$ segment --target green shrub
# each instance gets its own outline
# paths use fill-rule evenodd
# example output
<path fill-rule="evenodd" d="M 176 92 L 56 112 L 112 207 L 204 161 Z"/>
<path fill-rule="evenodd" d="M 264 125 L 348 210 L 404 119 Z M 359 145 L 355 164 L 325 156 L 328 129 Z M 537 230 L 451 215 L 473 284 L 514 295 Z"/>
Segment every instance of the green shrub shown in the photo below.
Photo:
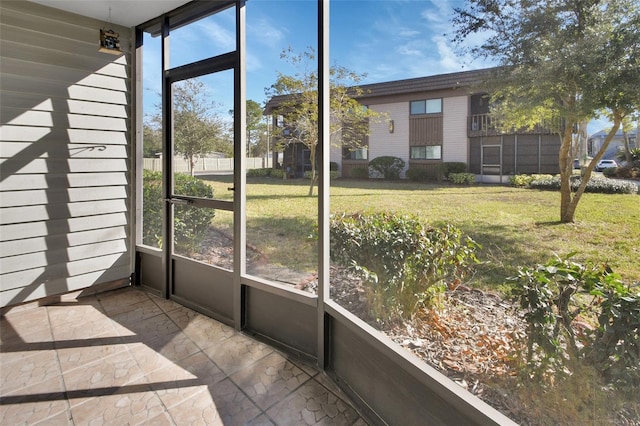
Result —
<path fill-rule="evenodd" d="M 337 171 L 339 170 L 339 166 L 337 162 L 332 162 L 334 161 L 330 162 L 330 171 L 338 172 Z"/>
<path fill-rule="evenodd" d="M 350 177 L 357 179 L 367 179 L 369 176 L 369 172 L 367 168 L 363 167 L 356 167 L 352 169 L 351 170 L 350 174 L 351 176 Z"/>
<path fill-rule="evenodd" d="M 270 177 L 278 179 L 283 179 L 284 177 L 284 170 L 282 169 L 271 169 L 270 176 Z"/>
<path fill-rule="evenodd" d="M 640 180 L 640 166 L 625 165 L 627 166 L 621 166 L 616 169 L 616 176 L 620 178 L 627 179 L 633 179 Z"/>
<path fill-rule="evenodd" d="M 471 173 L 452 173 L 450 174 L 449 175 L 449 181 L 455 184 L 471 184 L 475 183 L 476 179 L 475 174 Z"/>
<path fill-rule="evenodd" d="M 617 173 L 617 167 L 610 167 L 602 170 L 603 175 L 606 177 L 611 178 L 616 177 Z"/>
<path fill-rule="evenodd" d="M 532 181 L 536 180 L 547 179 L 552 179 L 553 177 L 552 175 L 540 174 L 518 174 L 520 175 L 515 175 L 510 178 L 510 182 L 512 186 L 519 187 L 529 187 Z"/>
<path fill-rule="evenodd" d="M 444 177 L 448 179 L 451 173 L 465 173 L 468 171 L 466 163 L 462 162 L 443 162 L 443 173 Z"/>
<path fill-rule="evenodd" d="M 199 208 L 177 204 L 174 209 L 174 242 L 177 250 L 194 250 L 203 240 L 215 214 L 215 210 L 207 208 Z M 149 245 L 158 247 L 162 245 L 162 173 L 144 170 L 143 179 L 143 243 Z M 176 194 L 207 198 L 213 198 L 213 191 L 211 187 L 202 181 L 187 174 L 176 173 L 174 177 L 174 185 Z"/>
<path fill-rule="evenodd" d="M 382 157 L 377 157 L 370 161 L 369 165 L 369 169 L 373 171 L 377 175 L 388 180 L 396 180 L 400 178 L 400 174 L 405 166 L 405 161 L 400 158 L 391 156 L 380 156 Z"/>
<path fill-rule="evenodd" d="M 406 173 L 406 177 L 410 180 L 416 182 L 425 182 L 431 179 L 431 174 L 428 169 L 422 168 L 409 168 Z"/>
<path fill-rule="evenodd" d="M 638 187 L 636 184 L 602 177 L 592 176 L 586 186 L 585 192 L 596 193 L 619 194 L 634 194 L 638 192 Z M 533 180 L 530 184 L 530 188 L 548 190 L 560 190 L 560 179 L 558 175 L 550 178 L 545 178 Z M 571 187 L 572 191 L 576 191 L 580 185 L 581 181 L 581 176 L 575 175 L 571 177 Z"/>
<path fill-rule="evenodd" d="M 518 276 L 511 279 L 518 283 L 513 293 L 517 296 L 527 324 L 527 366 L 530 374 L 543 378 L 550 373 L 557 375 L 569 374 L 581 363 L 590 364 L 600 371 L 606 380 L 631 385 L 640 385 L 640 287 L 623 284 L 607 265 L 583 264 L 572 261 L 573 252 L 564 258 L 558 257 L 534 268 L 519 268 Z M 590 317 L 597 317 L 597 327 L 591 331 L 583 324 L 578 329 L 576 323 Z"/>
<path fill-rule="evenodd" d="M 374 315 L 379 320 L 411 318 L 419 308 L 432 306 L 437 295 L 444 291 L 446 283 L 460 282 L 476 261 L 475 252 L 478 245 L 468 237 L 463 238 L 460 230 L 450 225 L 437 228 L 431 226 L 416 216 L 381 212 L 366 214 L 359 213 L 349 215 L 344 213 L 333 215 L 330 220 L 330 239 L 331 257 L 334 262 L 353 269 L 364 277 L 369 286 L 369 302 Z"/>
<path fill-rule="evenodd" d="M 340 178 L 340 173 L 336 171 L 330 171 L 329 176 L 330 180 L 334 180 Z M 307 179 L 311 179 L 311 171 L 306 171 L 304 174 L 304 178 Z"/>
<path fill-rule="evenodd" d="M 259 168 L 257 169 L 248 169 L 246 173 L 247 177 L 267 177 L 271 176 L 271 173 L 273 169 L 269 168 Z"/>

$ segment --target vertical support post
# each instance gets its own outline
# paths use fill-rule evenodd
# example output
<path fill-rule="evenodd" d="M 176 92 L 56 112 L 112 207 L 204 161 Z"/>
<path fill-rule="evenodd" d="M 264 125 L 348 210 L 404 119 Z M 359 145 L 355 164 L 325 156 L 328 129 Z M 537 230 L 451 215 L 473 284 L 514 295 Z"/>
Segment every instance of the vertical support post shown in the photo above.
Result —
<path fill-rule="evenodd" d="M 142 244 L 142 231 L 143 227 L 134 225 L 143 223 L 143 180 L 142 175 L 144 167 L 143 148 L 143 89 L 143 69 L 142 65 L 143 61 L 143 49 L 144 33 L 140 28 L 136 27 L 134 31 L 135 36 L 135 58 L 132 62 L 135 78 L 133 103 L 132 108 L 134 120 L 135 136 L 134 150 L 135 154 L 131 166 L 134 172 L 135 179 L 134 184 L 135 191 L 132 195 L 135 205 L 132 223 L 131 233 L 134 237 L 131 240 L 131 253 L 136 253 L 136 245 Z M 138 268 L 134 268 L 133 273 L 138 273 Z"/>
<path fill-rule="evenodd" d="M 321 160 L 319 166 L 318 195 L 318 283 L 317 294 L 318 298 L 317 317 L 317 334 L 318 342 L 317 347 L 318 367 L 322 369 L 326 368 L 328 360 L 328 332 L 325 320 L 325 302 L 330 296 L 329 288 L 330 284 L 329 235 L 329 193 L 330 131 L 329 127 L 330 119 L 330 92 L 329 69 L 329 0 L 318 0 L 318 142 L 318 150 L 317 157 Z"/>
<path fill-rule="evenodd" d="M 161 58 L 162 76 L 162 118 L 163 166 L 162 170 L 163 182 L 163 234 L 163 248 L 162 263 L 164 274 L 164 280 L 162 288 L 162 298 L 169 299 L 173 282 L 173 268 L 172 257 L 174 236 L 173 231 L 174 211 L 173 206 L 169 200 L 172 196 L 174 187 L 173 170 L 173 126 L 172 87 L 167 75 L 170 66 L 169 55 L 169 32 L 170 26 L 169 17 L 163 16 L 161 24 L 162 42 Z"/>
<path fill-rule="evenodd" d="M 233 317 L 235 329 L 240 330 L 244 327 L 245 307 L 244 292 L 241 280 L 246 273 L 246 148 L 247 144 L 246 135 L 246 72 L 245 68 L 246 22 L 245 0 L 236 0 L 236 61 L 234 69 L 234 198 L 234 261 L 233 284 Z"/>

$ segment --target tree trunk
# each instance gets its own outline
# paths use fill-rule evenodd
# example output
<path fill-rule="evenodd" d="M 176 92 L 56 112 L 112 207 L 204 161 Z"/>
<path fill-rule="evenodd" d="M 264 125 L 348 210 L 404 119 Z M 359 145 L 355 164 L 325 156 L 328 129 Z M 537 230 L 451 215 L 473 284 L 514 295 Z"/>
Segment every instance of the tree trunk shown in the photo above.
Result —
<path fill-rule="evenodd" d="M 594 168 L 602 157 L 619 128 L 623 117 L 615 110 L 613 113 L 613 126 L 609 132 L 597 154 L 593 158 L 582 176 L 581 183 L 576 193 L 572 197 L 570 182 L 572 171 L 572 159 L 567 159 L 568 155 L 571 151 L 571 127 L 568 127 L 563 138 L 560 154 L 561 180 L 561 222 L 566 223 L 573 222 L 576 209 L 581 197 L 585 190 Z M 562 162 L 564 157 L 568 164 Z M 564 147 L 568 143 L 568 147 Z"/>
<path fill-rule="evenodd" d="M 190 173 L 191 177 L 194 177 L 195 175 L 195 161 L 196 163 L 194 156 L 190 156 L 189 159 Z"/>
<path fill-rule="evenodd" d="M 570 180 L 573 172 L 573 158 L 571 158 L 572 146 L 572 131 L 574 122 L 568 121 L 565 128 L 559 154 L 560 178 L 560 221 L 564 223 L 573 222 L 575 211 L 575 206 L 573 202 L 571 191 L 571 184 Z"/>

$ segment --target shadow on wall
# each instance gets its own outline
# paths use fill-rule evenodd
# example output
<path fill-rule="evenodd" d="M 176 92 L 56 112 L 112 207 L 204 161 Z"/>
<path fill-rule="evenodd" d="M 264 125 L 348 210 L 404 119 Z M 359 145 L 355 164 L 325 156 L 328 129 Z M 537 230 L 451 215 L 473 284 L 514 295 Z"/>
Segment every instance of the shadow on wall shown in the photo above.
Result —
<path fill-rule="evenodd" d="M 0 221 L 0 307 L 128 277 L 130 273 L 129 233 L 131 124 L 130 118 L 129 53 L 118 56 L 98 52 L 98 30 L 103 23 L 62 12 L 29 2 L 2 2 L 1 8 L 3 35 L 0 66 L 2 75 L 1 97 L 0 170 L 0 206 L 2 214 Z M 129 40 L 122 40 L 123 48 L 129 44 Z M 122 29 L 119 34 L 128 34 L 128 30 Z"/>

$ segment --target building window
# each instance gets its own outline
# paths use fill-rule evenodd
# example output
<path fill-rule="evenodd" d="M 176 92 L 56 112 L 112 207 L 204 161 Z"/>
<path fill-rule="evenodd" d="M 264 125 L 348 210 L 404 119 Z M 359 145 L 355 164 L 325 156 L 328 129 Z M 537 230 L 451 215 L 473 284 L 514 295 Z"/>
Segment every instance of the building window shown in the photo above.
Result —
<path fill-rule="evenodd" d="M 347 148 L 343 148 L 343 159 L 350 160 L 368 160 L 368 147 L 360 147 L 362 148 L 353 149 Z"/>
<path fill-rule="evenodd" d="M 433 114 L 442 113 L 442 98 L 436 99 L 431 99 L 415 101 L 411 101 L 410 106 L 410 115 Z"/>
<path fill-rule="evenodd" d="M 415 160 L 441 160 L 441 145 L 431 145 L 429 146 L 412 146 L 410 152 L 410 159 Z"/>

